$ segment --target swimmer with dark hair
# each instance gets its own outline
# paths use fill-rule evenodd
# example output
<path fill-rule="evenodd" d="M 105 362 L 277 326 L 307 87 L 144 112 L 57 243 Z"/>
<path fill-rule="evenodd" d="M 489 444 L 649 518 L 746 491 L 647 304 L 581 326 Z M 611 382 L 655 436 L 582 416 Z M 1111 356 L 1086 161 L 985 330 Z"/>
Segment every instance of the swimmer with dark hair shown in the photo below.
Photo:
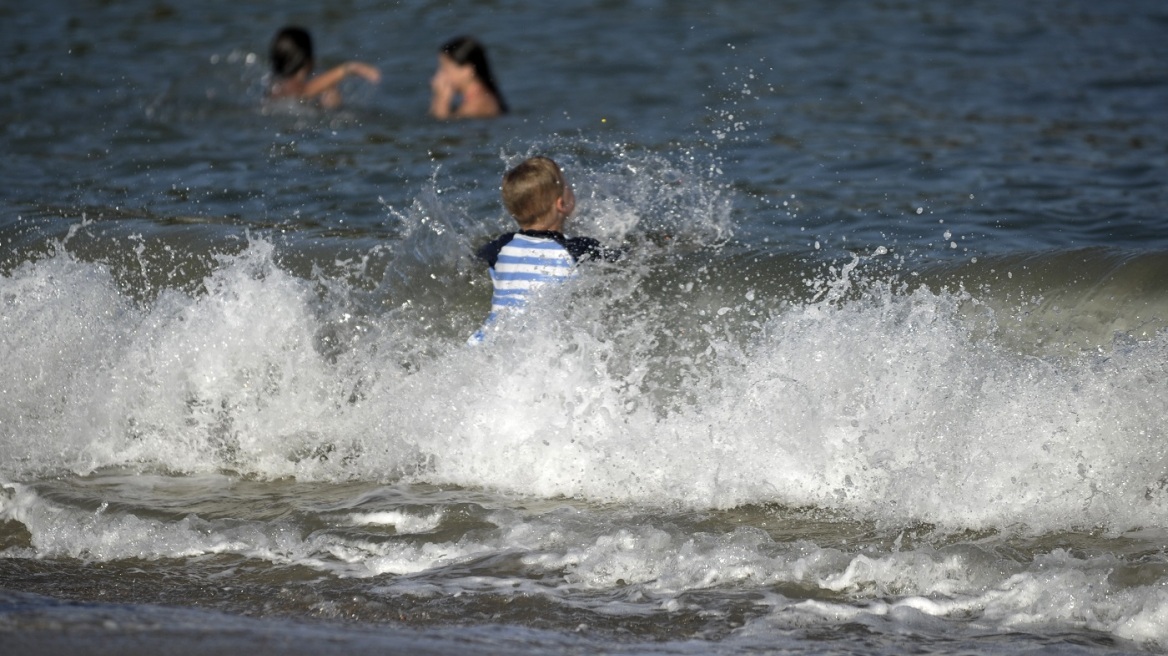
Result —
<path fill-rule="evenodd" d="M 508 107 L 497 85 L 482 44 L 472 37 L 460 36 L 444 44 L 438 54 L 438 68 L 431 81 L 432 95 L 430 114 L 437 118 L 485 118 L 494 117 L 507 112 Z"/>
<path fill-rule="evenodd" d="M 377 68 L 359 61 L 348 61 L 319 75 L 313 76 L 315 62 L 311 37 L 304 28 L 289 26 L 281 29 L 274 37 L 270 47 L 270 58 L 272 66 L 272 80 L 268 92 L 268 99 L 292 98 L 317 101 L 322 108 L 333 109 L 341 105 L 341 95 L 338 87 L 342 80 L 351 75 L 356 75 L 372 83 L 380 82 L 380 73 Z"/>

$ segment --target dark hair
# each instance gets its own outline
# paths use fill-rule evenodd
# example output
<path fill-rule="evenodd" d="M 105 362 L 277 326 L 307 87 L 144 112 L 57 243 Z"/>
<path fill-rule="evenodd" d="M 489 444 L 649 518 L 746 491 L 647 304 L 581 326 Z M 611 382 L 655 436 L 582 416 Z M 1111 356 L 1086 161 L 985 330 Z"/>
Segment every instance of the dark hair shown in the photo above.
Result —
<path fill-rule="evenodd" d="M 280 78 L 290 78 L 306 67 L 311 67 L 313 63 L 313 49 L 311 37 L 305 29 L 294 26 L 289 26 L 281 29 L 276 35 L 271 43 L 270 54 L 273 74 Z"/>
<path fill-rule="evenodd" d="M 449 41 L 443 45 L 440 51 L 448 56 L 456 63 L 460 65 L 471 64 L 477 77 L 495 97 L 502 112 L 506 113 L 509 109 L 498 87 L 488 62 L 486 52 L 482 44 L 472 37 L 466 36 L 459 36 Z"/>

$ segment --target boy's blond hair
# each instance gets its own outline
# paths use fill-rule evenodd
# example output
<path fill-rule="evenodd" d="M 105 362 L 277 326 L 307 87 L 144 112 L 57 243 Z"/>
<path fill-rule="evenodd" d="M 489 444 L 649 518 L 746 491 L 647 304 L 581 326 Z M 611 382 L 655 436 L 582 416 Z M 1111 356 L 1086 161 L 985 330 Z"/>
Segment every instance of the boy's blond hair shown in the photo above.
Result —
<path fill-rule="evenodd" d="M 554 161 L 547 157 L 538 156 L 527 159 L 504 174 L 502 185 L 502 197 L 505 206 L 522 228 L 529 226 L 545 215 L 555 207 L 556 200 L 563 197 L 566 185 L 562 171 Z"/>

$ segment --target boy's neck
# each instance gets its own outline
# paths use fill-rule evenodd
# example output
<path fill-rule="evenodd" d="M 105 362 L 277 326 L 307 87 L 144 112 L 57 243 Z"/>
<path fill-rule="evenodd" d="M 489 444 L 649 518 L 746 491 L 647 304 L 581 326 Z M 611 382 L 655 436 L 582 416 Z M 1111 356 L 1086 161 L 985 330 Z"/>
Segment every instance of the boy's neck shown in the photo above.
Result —
<path fill-rule="evenodd" d="M 522 228 L 517 233 L 531 237 L 554 237 L 558 236 L 563 237 L 562 231 L 545 229 Z"/>
<path fill-rule="evenodd" d="M 557 214 L 538 220 L 526 226 L 521 226 L 524 231 L 540 231 L 563 232 L 564 217 Z"/>

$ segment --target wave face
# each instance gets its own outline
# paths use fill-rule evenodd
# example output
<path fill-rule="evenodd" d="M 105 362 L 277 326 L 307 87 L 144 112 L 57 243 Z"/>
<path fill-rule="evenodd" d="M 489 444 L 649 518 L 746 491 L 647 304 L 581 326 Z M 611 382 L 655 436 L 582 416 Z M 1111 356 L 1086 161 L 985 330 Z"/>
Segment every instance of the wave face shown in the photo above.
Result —
<path fill-rule="evenodd" d="M 1165 509 L 1164 392 L 1166 295 L 1148 283 L 1163 278 L 1162 257 L 1095 250 L 912 269 L 908 260 L 884 248 L 835 264 L 708 242 L 731 229 L 717 213 L 675 228 L 664 244 L 634 239 L 622 263 L 584 265 L 580 280 L 545 293 L 529 311 L 505 321 L 484 348 L 464 348 L 489 294 L 483 273 L 463 255 L 416 271 L 423 281 L 396 280 L 400 251 L 435 251 L 448 234 L 444 229 L 397 242 L 379 279 L 361 271 L 302 278 L 280 267 L 279 246 L 260 236 L 218 261 L 194 291 L 127 292 L 105 264 L 82 262 L 65 250 L 18 266 L 2 279 L 4 354 L 10 382 L 0 406 L 5 422 L 2 464 L 8 479 L 55 471 L 85 474 L 113 466 L 196 474 L 226 470 L 272 480 L 290 476 L 307 481 L 405 481 L 482 488 L 524 495 L 721 509 L 756 503 L 823 508 L 886 523 L 920 522 L 974 530 L 1025 526 L 1037 533 L 1098 527 L 1120 532 L 1157 523 Z M 596 221 L 612 225 L 620 218 L 600 209 Z"/>

